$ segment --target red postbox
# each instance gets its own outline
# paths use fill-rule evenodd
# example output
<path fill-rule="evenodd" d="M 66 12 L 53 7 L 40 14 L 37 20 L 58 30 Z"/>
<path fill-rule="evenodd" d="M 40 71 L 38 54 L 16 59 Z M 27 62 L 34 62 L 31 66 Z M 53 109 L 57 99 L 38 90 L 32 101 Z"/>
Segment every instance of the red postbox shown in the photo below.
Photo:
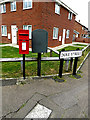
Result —
<path fill-rule="evenodd" d="M 29 30 L 18 30 L 19 44 L 19 54 L 29 54 Z"/>

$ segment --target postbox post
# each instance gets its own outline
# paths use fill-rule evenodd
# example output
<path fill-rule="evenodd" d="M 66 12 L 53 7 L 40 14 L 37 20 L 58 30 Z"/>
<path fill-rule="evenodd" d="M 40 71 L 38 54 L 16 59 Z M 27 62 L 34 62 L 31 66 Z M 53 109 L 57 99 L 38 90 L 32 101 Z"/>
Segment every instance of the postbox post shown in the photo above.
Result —
<path fill-rule="evenodd" d="M 25 79 L 25 54 L 23 54 L 23 79 Z"/>
<path fill-rule="evenodd" d="M 25 79 L 25 54 L 29 54 L 29 30 L 18 30 L 19 44 L 19 54 L 23 54 L 23 79 Z"/>

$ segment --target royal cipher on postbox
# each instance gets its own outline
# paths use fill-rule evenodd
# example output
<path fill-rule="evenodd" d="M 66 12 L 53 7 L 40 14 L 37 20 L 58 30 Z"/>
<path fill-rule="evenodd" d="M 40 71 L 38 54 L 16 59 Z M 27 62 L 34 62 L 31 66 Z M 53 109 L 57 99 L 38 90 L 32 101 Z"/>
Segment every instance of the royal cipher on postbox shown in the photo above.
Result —
<path fill-rule="evenodd" d="M 29 54 L 29 30 L 18 30 L 18 34 L 19 42 L 19 54 Z"/>

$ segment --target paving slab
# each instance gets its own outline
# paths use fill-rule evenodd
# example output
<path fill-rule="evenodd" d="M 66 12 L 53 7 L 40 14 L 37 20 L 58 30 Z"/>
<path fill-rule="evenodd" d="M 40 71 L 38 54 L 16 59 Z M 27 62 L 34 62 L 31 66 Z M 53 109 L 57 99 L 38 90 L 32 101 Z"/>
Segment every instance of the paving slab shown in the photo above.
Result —
<path fill-rule="evenodd" d="M 32 111 L 24 118 L 45 118 L 45 119 L 49 118 L 50 115 L 52 111 L 46 107 L 42 105 L 38 104 L 32 109 Z"/>
<path fill-rule="evenodd" d="M 58 106 L 58 104 L 53 102 L 53 101 L 47 98 L 42 100 L 39 102 L 39 103 L 47 107 L 47 108 L 52 110 L 52 114 L 51 114 L 50 118 L 61 118 L 62 114 L 63 116 L 64 110 L 62 107 Z"/>

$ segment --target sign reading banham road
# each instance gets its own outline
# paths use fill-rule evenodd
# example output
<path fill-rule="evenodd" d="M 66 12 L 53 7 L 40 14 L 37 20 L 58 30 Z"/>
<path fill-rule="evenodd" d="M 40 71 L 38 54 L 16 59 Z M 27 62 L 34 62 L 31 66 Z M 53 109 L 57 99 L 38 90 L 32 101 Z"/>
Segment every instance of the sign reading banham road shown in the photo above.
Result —
<path fill-rule="evenodd" d="M 60 59 L 70 58 L 81 57 L 82 55 L 82 50 L 77 50 L 73 51 L 61 51 L 60 55 Z"/>

